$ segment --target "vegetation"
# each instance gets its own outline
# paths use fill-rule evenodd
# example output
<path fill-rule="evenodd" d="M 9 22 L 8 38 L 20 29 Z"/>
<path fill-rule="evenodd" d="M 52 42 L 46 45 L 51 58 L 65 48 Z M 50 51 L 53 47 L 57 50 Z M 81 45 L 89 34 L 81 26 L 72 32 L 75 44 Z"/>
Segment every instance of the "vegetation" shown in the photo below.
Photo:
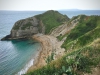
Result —
<path fill-rule="evenodd" d="M 99 64 L 100 66 L 100 16 L 89 16 L 81 15 L 80 18 L 79 22 L 75 28 L 71 30 L 72 31 L 68 34 L 60 37 L 59 38 L 63 39 L 61 38 L 67 37 L 67 38 L 63 44 L 62 47 L 65 48 L 66 51 L 64 56 L 61 58 L 55 61 L 50 61 L 50 63 L 49 63 L 45 66 L 27 74 L 25 75 L 83 75 L 85 73 L 90 73 L 92 72 L 91 69 L 97 67 Z"/>
<path fill-rule="evenodd" d="M 12 29 L 17 30 L 20 28 L 20 24 L 22 23 L 24 19 L 23 20 L 17 21 L 13 27 Z"/>
<path fill-rule="evenodd" d="M 100 46 L 99 48 L 95 48 L 90 46 L 89 47 L 85 47 L 76 51 L 74 51 L 71 53 L 67 55 L 67 54 L 60 59 L 56 61 L 52 62 L 46 66 L 43 67 L 27 74 L 28 75 L 60 75 L 64 74 L 71 75 L 81 75 L 83 73 L 89 73 L 91 72 L 91 68 L 94 67 L 96 67 L 100 61 L 100 53 L 99 55 L 100 51 Z M 99 57 L 96 57 L 97 56 Z"/>
<path fill-rule="evenodd" d="M 85 46 L 89 44 L 94 40 L 98 38 L 100 38 L 100 32 L 99 34 L 100 28 L 100 24 L 99 20 L 100 22 L 100 17 L 98 16 L 90 16 L 86 17 L 88 16 L 85 17 L 80 19 L 80 21 L 77 26 L 67 35 L 67 39 L 66 40 L 63 44 L 62 47 L 64 47 L 66 50 L 73 49 L 73 48 L 76 49 L 80 47 L 81 47 Z M 81 22 L 82 19 L 84 21 Z"/>
<path fill-rule="evenodd" d="M 52 28 L 54 28 L 60 25 L 64 22 L 69 20 L 69 18 L 65 15 L 60 14 L 58 11 L 56 11 L 50 10 L 42 14 L 34 16 L 37 18 L 42 21 L 45 27 L 45 33 L 48 34 Z"/>
<path fill-rule="evenodd" d="M 54 53 L 52 52 L 50 56 L 47 57 L 46 62 L 48 65 L 53 59 L 54 61 Z"/>
<path fill-rule="evenodd" d="M 30 29 L 30 26 L 33 26 L 31 22 L 29 22 L 23 25 L 22 27 L 19 25 L 22 23 L 23 19 L 21 22 L 21 23 L 20 22 L 15 26 L 13 28 L 14 30 L 18 30 L 20 28 L 20 26 L 22 30 L 29 29 Z"/>
<path fill-rule="evenodd" d="M 22 26 L 21 29 L 24 30 L 27 28 L 28 29 L 30 29 L 30 26 L 34 26 L 30 23 L 32 22 L 28 22 L 28 23 Z"/>
<path fill-rule="evenodd" d="M 13 27 L 14 30 L 18 30 L 19 29 L 19 25 L 17 25 Z"/>

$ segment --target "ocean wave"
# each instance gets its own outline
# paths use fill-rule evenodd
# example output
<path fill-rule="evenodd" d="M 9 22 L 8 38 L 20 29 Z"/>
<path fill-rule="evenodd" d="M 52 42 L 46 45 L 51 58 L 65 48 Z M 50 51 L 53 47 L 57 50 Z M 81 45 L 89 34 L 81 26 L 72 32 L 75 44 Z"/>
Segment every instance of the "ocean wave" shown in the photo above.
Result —
<path fill-rule="evenodd" d="M 34 59 L 31 59 L 28 64 L 25 64 L 27 65 L 16 74 L 14 75 L 21 75 L 26 74 L 28 70 L 33 64 Z"/>

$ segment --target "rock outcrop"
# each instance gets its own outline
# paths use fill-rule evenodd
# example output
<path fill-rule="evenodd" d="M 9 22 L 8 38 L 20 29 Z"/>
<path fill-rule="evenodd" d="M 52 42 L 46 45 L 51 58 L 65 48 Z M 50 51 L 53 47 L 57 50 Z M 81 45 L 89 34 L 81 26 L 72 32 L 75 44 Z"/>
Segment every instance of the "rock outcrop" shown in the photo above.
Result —
<path fill-rule="evenodd" d="M 39 32 L 38 29 L 38 20 L 34 17 L 30 17 L 32 18 L 26 18 L 28 19 L 21 20 L 17 22 L 16 22 L 11 31 L 11 37 L 13 38 L 20 37 L 29 36 L 33 34 L 35 34 Z"/>
<path fill-rule="evenodd" d="M 42 21 L 40 21 L 34 17 L 29 17 L 31 18 L 25 18 L 27 19 L 20 20 L 16 22 L 11 30 L 11 31 L 10 35 L 8 35 L 5 37 L 0 40 L 3 40 L 15 39 L 26 38 L 27 38 L 35 34 L 40 33 L 44 34 L 45 30 L 45 26 L 44 28 Z"/>
<path fill-rule="evenodd" d="M 56 11 L 50 10 L 46 12 L 42 14 L 41 14 L 28 18 L 20 20 L 16 22 L 11 30 L 10 34 L 0 40 L 18 39 L 23 38 L 28 38 L 35 34 L 40 33 L 45 34 L 49 34 L 49 33 L 53 28 L 57 27 L 63 23 L 64 22 L 68 21 L 70 19 L 65 15 L 60 14 L 58 11 Z"/>

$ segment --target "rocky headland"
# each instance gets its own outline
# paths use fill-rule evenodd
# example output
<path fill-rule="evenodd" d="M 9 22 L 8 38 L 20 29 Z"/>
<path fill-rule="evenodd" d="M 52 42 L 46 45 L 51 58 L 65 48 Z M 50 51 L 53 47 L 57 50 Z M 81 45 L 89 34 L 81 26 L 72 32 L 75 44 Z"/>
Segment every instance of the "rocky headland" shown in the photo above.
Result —
<path fill-rule="evenodd" d="M 28 18 L 17 21 L 14 25 L 10 32 L 11 33 L 0 40 L 5 40 L 18 39 L 29 38 L 35 34 L 41 33 L 44 34 L 48 34 L 51 29 L 58 26 L 62 23 L 69 20 L 69 18 L 67 16 L 63 15 L 56 11 L 51 10 L 49 11 L 48 11 L 42 14 L 38 15 Z M 48 26 L 49 24 L 50 26 L 51 27 Z"/>
<path fill-rule="evenodd" d="M 31 18 L 25 18 L 27 19 L 20 20 L 16 22 L 11 30 L 11 31 L 10 35 L 8 35 L 5 37 L 0 40 L 3 40 L 16 39 L 24 38 L 28 38 L 35 34 L 40 33 L 44 33 L 45 29 L 42 23 L 39 23 L 39 20 L 34 17 L 29 17 Z"/>

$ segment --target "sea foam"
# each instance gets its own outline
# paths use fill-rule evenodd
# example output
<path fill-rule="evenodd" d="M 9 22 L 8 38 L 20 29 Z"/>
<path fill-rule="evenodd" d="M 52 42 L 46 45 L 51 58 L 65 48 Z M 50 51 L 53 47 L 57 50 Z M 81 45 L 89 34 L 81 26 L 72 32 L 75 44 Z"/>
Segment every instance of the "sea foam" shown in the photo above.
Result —
<path fill-rule="evenodd" d="M 29 64 L 25 64 L 27 65 L 16 74 L 14 75 L 22 75 L 26 73 L 27 73 L 28 70 L 33 64 L 34 59 L 32 59 L 27 63 Z"/>

